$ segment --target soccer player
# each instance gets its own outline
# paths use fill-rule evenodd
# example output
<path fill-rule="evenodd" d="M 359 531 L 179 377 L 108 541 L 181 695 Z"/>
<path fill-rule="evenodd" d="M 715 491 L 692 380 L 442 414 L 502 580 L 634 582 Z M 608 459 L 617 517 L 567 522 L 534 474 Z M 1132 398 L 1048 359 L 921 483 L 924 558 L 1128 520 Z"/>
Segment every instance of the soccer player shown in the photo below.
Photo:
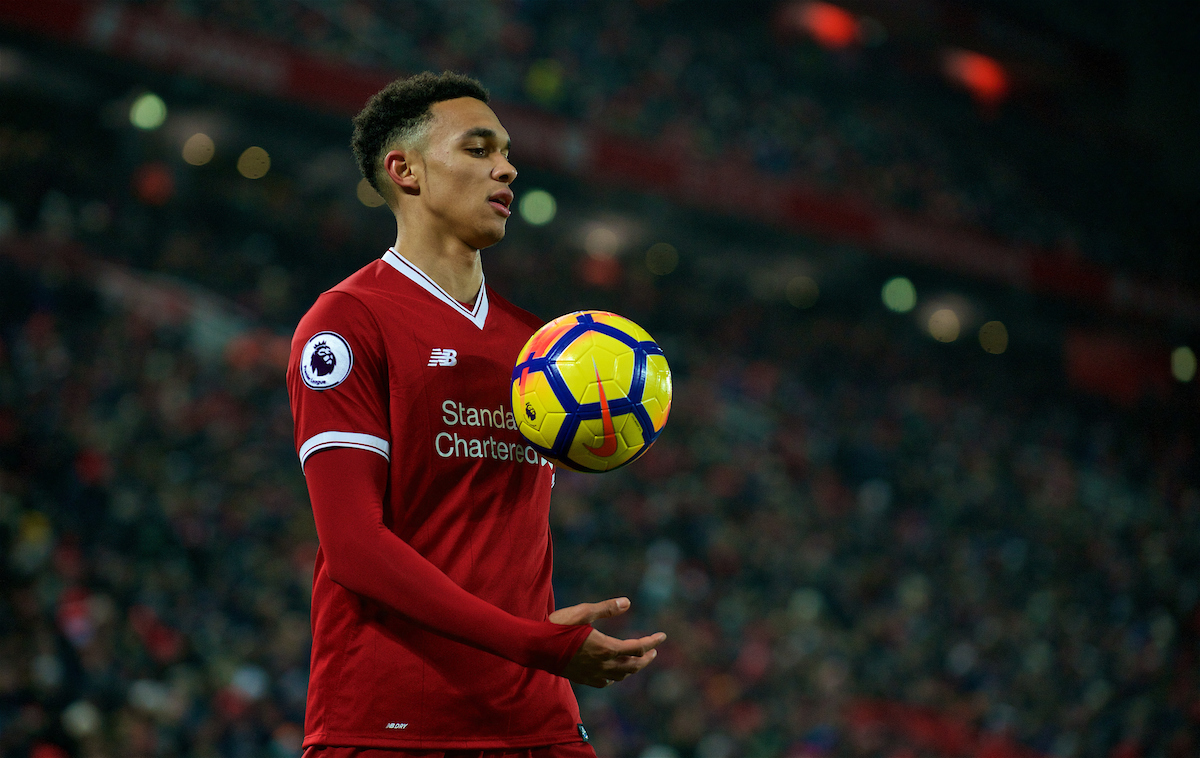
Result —
<path fill-rule="evenodd" d="M 354 120 L 353 148 L 363 174 L 385 199 L 398 224 L 396 243 L 384 255 L 320 296 L 295 330 L 287 379 L 298 447 L 320 541 L 314 576 L 312 612 L 313 644 L 306 717 L 305 758 L 438 755 L 450 750 L 532 758 L 594 758 L 569 680 L 599 688 L 623 679 L 651 663 L 665 634 L 620 641 L 591 628 L 591 622 L 626 611 L 626 597 L 555 610 L 551 585 L 552 553 L 548 517 L 554 466 L 522 441 L 509 406 L 510 370 L 517 353 L 541 322 L 485 286 L 479 251 L 502 240 L 514 196 L 509 186 L 518 174 L 508 158 L 510 140 L 478 81 L 448 72 L 397 80 L 372 97 Z"/>

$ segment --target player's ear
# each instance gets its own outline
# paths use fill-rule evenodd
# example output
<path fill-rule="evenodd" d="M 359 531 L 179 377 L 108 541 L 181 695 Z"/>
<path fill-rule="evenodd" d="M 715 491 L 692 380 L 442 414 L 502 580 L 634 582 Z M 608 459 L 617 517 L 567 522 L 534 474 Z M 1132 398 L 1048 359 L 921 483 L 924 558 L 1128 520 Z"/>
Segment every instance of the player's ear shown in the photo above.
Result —
<path fill-rule="evenodd" d="M 384 171 L 390 182 L 396 186 L 398 191 L 405 194 L 418 194 L 420 189 L 420 182 L 414 166 L 418 157 L 415 150 L 408 150 L 394 149 L 385 154 L 382 161 Z"/>

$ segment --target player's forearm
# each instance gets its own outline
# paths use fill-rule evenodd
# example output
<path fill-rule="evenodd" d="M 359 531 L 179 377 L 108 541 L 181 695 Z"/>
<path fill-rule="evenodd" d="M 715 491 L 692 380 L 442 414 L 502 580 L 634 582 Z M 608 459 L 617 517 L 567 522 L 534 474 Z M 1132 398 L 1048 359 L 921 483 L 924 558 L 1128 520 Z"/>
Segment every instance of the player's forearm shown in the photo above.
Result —
<path fill-rule="evenodd" d="M 590 627 L 572 627 L 516 617 L 467 592 L 382 524 L 381 514 L 387 461 L 372 452 L 349 449 L 333 449 L 313 455 L 306 463 L 305 472 L 329 577 L 344 588 L 383 604 L 413 622 L 436 633 L 530 667 L 560 673 L 586 637 Z"/>
<path fill-rule="evenodd" d="M 526 666 L 560 673 L 586 635 L 576 628 L 516 617 L 465 591 L 403 541 L 381 526 L 383 532 L 373 540 L 361 540 L 356 546 L 344 545 L 332 552 L 340 557 L 332 560 L 326 550 L 327 565 L 331 579 L 351 591 L 382 603 L 413 622 L 438 634 L 492 653 Z"/>

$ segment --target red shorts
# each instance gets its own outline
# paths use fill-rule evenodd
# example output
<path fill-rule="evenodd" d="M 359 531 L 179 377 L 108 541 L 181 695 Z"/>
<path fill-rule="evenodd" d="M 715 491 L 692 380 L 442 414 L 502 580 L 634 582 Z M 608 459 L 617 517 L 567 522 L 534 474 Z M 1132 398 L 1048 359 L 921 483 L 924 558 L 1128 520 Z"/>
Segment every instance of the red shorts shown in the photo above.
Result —
<path fill-rule="evenodd" d="M 346 747 L 336 746 L 311 746 L 304 751 L 302 758 L 596 758 L 596 753 L 590 744 L 583 742 L 577 742 L 527 748 L 503 748 L 480 750 L 468 749 L 428 750 Z"/>

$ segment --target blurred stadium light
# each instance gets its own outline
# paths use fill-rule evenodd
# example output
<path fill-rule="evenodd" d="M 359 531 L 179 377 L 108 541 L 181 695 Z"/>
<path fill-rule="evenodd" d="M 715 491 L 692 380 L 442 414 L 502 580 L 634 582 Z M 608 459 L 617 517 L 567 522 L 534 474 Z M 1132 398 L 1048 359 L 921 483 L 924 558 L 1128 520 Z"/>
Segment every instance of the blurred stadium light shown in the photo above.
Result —
<path fill-rule="evenodd" d="M 957 49 L 946 50 L 943 56 L 943 63 L 946 76 L 954 83 L 964 88 L 981 104 L 987 106 L 996 106 L 1006 98 L 1010 89 L 1010 82 L 1008 74 L 998 61 L 988 56 L 972 51 Z"/>
<path fill-rule="evenodd" d="M 531 189 L 521 193 L 518 206 L 521 218 L 533 226 L 542 226 L 552 222 L 557 212 L 557 205 L 553 196 L 547 191 L 540 189 Z"/>
<path fill-rule="evenodd" d="M 1006 351 L 1009 343 L 1009 335 L 1006 327 L 1001 321 L 989 321 L 981 326 L 978 336 L 981 347 L 987 352 L 993 354 L 1001 354 Z"/>
<path fill-rule="evenodd" d="M 589 257 L 601 259 L 614 257 L 622 248 L 622 240 L 620 235 L 610 226 L 600 222 L 596 222 L 587 226 L 584 235 L 584 248 Z"/>
<path fill-rule="evenodd" d="M 940 342 L 954 342 L 960 334 L 961 324 L 959 316 L 952 308 L 939 308 L 931 313 L 927 322 L 927 327 L 930 334 L 934 339 Z"/>
<path fill-rule="evenodd" d="M 881 291 L 881 297 L 884 304 L 889 310 L 899 313 L 905 313 L 910 311 L 917 305 L 917 297 L 916 290 L 912 282 L 907 277 L 894 277 L 886 282 Z"/>
<path fill-rule="evenodd" d="M 243 176 L 250 179 L 259 179 L 266 175 L 271 167 L 270 157 L 266 150 L 257 146 L 252 146 L 245 149 L 239 157 L 237 164 L 238 172 Z"/>
<path fill-rule="evenodd" d="M 1195 376 L 1197 371 L 1197 359 L 1193 350 L 1187 346 L 1179 346 L 1171 353 L 1171 366 L 1173 375 L 1179 382 L 1191 382 Z"/>
<path fill-rule="evenodd" d="M 847 47 L 860 41 L 860 31 L 858 22 L 853 14 L 841 7 L 831 3 L 810 1 L 789 3 L 779 10 L 783 24 L 808 34 L 819 44 L 829 49 L 838 49 Z"/>
<path fill-rule="evenodd" d="M 201 166 L 207 164 L 213 157 L 215 153 L 215 146 L 213 140 L 205 133 L 196 133 L 187 139 L 182 150 L 182 156 L 186 162 L 194 166 Z"/>
<path fill-rule="evenodd" d="M 156 161 L 142 165 L 136 171 L 133 178 L 133 183 L 137 196 L 143 203 L 153 206 L 162 206 L 167 204 L 175 194 L 175 179 L 172 171 L 166 163 Z"/>
<path fill-rule="evenodd" d="M 157 94 L 147 92 L 137 97 L 132 103 L 129 113 L 129 119 L 132 125 L 142 130 L 149 131 L 159 128 L 167 118 L 167 109 L 165 103 Z"/>

